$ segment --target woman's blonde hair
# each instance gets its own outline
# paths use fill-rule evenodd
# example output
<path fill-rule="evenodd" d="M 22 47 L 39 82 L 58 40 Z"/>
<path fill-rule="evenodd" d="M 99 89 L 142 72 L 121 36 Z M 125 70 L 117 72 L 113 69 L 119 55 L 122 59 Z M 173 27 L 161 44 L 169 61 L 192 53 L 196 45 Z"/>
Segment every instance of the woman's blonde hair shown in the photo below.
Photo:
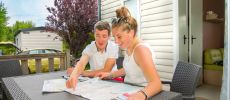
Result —
<path fill-rule="evenodd" d="M 117 18 L 114 18 L 112 21 L 112 28 L 121 27 L 122 27 L 124 31 L 126 30 L 131 31 L 129 30 L 134 30 L 134 31 L 136 35 L 137 29 L 137 22 L 131 15 L 129 11 L 126 7 L 122 7 L 116 10 L 116 14 Z"/>

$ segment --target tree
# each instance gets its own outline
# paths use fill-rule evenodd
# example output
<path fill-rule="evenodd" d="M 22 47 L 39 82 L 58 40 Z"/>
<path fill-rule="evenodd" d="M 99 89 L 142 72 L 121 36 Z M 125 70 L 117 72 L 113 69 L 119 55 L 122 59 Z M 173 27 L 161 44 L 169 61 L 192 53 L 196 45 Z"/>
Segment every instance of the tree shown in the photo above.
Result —
<path fill-rule="evenodd" d="M 56 7 L 47 7 L 47 10 L 52 14 L 47 17 L 48 23 L 46 23 L 46 27 L 48 31 L 52 31 L 56 33 L 60 36 L 70 49 L 70 53 L 74 55 L 77 59 L 80 55 L 84 47 L 91 41 L 92 41 L 93 31 L 94 25 L 97 21 L 98 20 L 97 11 L 97 0 L 54 0 L 54 5 Z"/>
<path fill-rule="evenodd" d="M 0 41 L 3 41 L 5 39 L 3 38 L 7 36 L 4 34 L 7 30 L 6 28 L 8 17 L 6 15 L 7 13 L 6 8 L 5 8 L 3 3 L 1 1 L 0 4 Z"/>
<path fill-rule="evenodd" d="M 7 13 L 6 8 L 5 8 L 3 3 L 1 1 L 0 4 L 0 26 L 1 28 L 6 26 L 7 25 L 7 21 L 8 19 L 6 15 Z"/>
<path fill-rule="evenodd" d="M 35 24 L 31 21 L 16 21 L 14 25 L 13 23 L 12 29 L 13 33 L 16 33 L 18 30 L 26 28 L 30 28 L 35 27 Z"/>

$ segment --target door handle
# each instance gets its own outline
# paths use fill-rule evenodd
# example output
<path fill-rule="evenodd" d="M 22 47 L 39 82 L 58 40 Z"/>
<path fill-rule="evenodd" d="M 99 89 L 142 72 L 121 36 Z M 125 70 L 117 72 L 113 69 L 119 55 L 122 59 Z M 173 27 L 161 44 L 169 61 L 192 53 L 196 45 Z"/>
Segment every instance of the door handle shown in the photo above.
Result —
<path fill-rule="evenodd" d="M 185 34 L 183 38 L 184 40 L 184 45 L 186 42 L 187 36 L 186 38 Z"/>
<path fill-rule="evenodd" d="M 196 38 L 192 36 L 192 43 L 193 45 L 193 40 L 196 39 Z"/>

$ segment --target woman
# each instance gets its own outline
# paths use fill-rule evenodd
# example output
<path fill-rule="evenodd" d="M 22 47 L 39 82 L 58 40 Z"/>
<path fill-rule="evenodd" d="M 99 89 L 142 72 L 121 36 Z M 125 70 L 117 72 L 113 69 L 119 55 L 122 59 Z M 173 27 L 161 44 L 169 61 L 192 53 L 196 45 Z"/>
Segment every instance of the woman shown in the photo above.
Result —
<path fill-rule="evenodd" d="M 125 82 L 143 86 L 145 86 L 143 89 L 135 93 L 131 94 L 128 95 L 128 99 L 131 100 L 145 100 L 161 91 L 162 87 L 162 85 L 158 74 L 155 67 L 153 60 L 154 59 L 149 45 L 145 43 L 136 36 L 137 30 L 137 24 L 136 20 L 132 17 L 131 16 L 129 11 L 126 7 L 122 7 L 116 10 L 117 18 L 113 19 L 112 24 L 112 33 L 115 39 L 115 41 L 122 49 L 126 50 L 125 58 L 124 59 L 123 64 L 123 68 L 117 71 L 111 72 L 112 73 L 103 72 L 96 74 L 102 79 L 109 79 L 122 76 L 126 76 L 124 80 Z"/>

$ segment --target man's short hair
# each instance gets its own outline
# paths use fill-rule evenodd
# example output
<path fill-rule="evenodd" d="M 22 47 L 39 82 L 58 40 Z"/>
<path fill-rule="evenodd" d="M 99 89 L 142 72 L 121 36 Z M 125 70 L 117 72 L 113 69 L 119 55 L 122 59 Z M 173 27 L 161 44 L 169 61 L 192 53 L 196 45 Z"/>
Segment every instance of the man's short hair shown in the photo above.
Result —
<path fill-rule="evenodd" d="M 94 31 L 97 29 L 101 31 L 102 30 L 107 30 L 108 32 L 109 37 L 111 33 L 110 34 L 111 30 L 109 23 L 105 21 L 98 21 L 94 26 Z"/>

